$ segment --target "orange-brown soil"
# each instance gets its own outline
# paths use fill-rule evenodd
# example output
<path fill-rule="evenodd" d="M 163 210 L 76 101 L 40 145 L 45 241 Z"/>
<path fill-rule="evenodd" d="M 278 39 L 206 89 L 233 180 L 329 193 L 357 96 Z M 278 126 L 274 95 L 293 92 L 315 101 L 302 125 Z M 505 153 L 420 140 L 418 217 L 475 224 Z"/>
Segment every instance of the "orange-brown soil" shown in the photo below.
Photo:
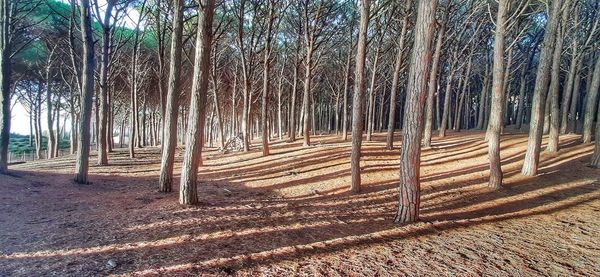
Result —
<path fill-rule="evenodd" d="M 132 160 L 123 148 L 110 155 L 110 166 L 90 166 L 90 185 L 77 185 L 72 180 L 74 162 L 72 156 L 11 166 L 13 176 L 0 176 L 0 276 L 25 275 L 29 276 L 52 275 L 228 275 L 365 275 L 369 276 L 398 275 L 477 275 L 510 276 L 553 275 L 557 276 L 600 275 L 600 171 L 587 167 L 593 145 L 579 143 L 579 136 L 561 136 L 562 150 L 557 154 L 542 154 L 540 175 L 536 177 L 522 177 L 520 171 L 527 141 L 525 134 L 509 134 L 502 137 L 502 156 L 506 187 L 498 192 L 486 188 L 488 173 L 487 148 L 481 132 L 461 132 L 434 141 L 434 147 L 423 150 L 421 174 L 422 184 L 421 222 L 400 226 L 391 223 L 397 204 L 397 188 L 399 177 L 399 150 L 384 150 L 384 134 L 375 135 L 375 142 L 364 142 L 362 164 L 363 193 L 349 194 L 350 170 L 349 160 L 350 144 L 334 136 L 316 136 L 312 147 L 302 147 L 300 143 L 273 142 L 269 157 L 262 157 L 260 149 L 245 153 L 222 154 L 210 149 L 204 153 L 205 165 L 200 168 L 199 207 L 179 206 L 177 192 L 167 194 L 157 193 L 159 150 L 155 148 L 139 149 L 138 157 Z M 175 172 L 179 173 L 180 149 Z M 116 262 L 116 267 L 107 266 L 108 260 Z"/>

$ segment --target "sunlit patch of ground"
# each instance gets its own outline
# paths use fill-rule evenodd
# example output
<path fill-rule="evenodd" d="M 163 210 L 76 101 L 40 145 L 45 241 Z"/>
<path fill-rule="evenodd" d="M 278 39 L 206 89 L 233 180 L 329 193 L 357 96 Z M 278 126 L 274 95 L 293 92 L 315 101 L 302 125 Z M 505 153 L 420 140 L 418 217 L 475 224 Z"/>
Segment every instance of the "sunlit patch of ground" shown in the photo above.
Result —
<path fill-rule="evenodd" d="M 131 160 L 124 148 L 110 154 L 110 167 L 90 167 L 91 185 L 77 185 L 71 181 L 74 164 L 73 156 L 12 166 L 13 176 L 0 176 L 0 276 L 53 274 L 60 275 L 189 275 L 202 274 L 277 275 L 433 275 L 600 275 L 600 247 L 597 242 L 600 231 L 600 171 L 587 167 L 593 145 L 579 143 L 579 136 L 561 136 L 562 150 L 557 154 L 542 154 L 540 176 L 528 178 L 519 175 L 528 138 L 523 134 L 510 134 L 503 136 L 501 145 L 506 188 L 499 191 L 487 190 L 488 169 L 487 148 L 481 132 L 461 132 L 434 141 L 433 147 L 422 152 L 422 222 L 399 227 L 391 223 L 397 203 L 397 183 L 399 179 L 399 149 L 385 150 L 384 134 L 378 134 L 363 146 L 362 171 L 363 193 L 349 194 L 350 174 L 349 157 L 351 145 L 335 136 L 316 136 L 312 147 L 302 147 L 301 143 L 272 142 L 270 157 L 263 157 L 259 148 L 247 153 L 222 154 L 210 149 L 204 154 L 205 164 L 200 170 L 199 197 L 202 204 L 194 208 L 177 205 L 178 193 L 164 194 L 156 192 L 160 156 L 157 148 L 140 149 L 136 159 Z M 180 148 L 175 172 L 179 173 L 181 158 Z M 116 261 L 116 268 L 107 267 L 108 260 Z"/>

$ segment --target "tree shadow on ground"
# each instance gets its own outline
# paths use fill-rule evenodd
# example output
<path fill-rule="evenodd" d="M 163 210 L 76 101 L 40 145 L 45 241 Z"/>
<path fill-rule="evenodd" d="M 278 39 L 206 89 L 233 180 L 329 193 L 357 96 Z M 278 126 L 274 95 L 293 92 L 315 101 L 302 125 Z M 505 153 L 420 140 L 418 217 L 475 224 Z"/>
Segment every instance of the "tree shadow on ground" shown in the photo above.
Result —
<path fill-rule="evenodd" d="M 210 273 L 234 272 L 240 268 L 258 264 L 267 265 L 276 261 L 298 259 L 303 257 L 438 233 L 449 230 L 556 212 L 597 200 L 599 195 L 597 171 L 585 167 L 580 160 L 589 158 L 590 146 L 570 145 L 568 141 L 559 155 L 543 158 L 540 177 L 515 179 L 523 153 L 503 155 L 503 163 L 507 168 L 507 188 L 499 191 L 485 188 L 488 165 L 482 164 L 423 176 L 422 222 L 404 226 L 393 225 L 390 221 L 397 206 L 397 180 L 381 180 L 367 184 L 361 194 L 349 194 L 346 186 L 333 188 L 318 195 L 287 197 L 278 193 L 278 189 L 315 182 L 326 182 L 346 176 L 349 171 L 334 169 L 346 151 L 344 147 L 319 149 L 292 157 L 290 162 L 280 167 L 273 162 L 228 165 L 216 160 L 218 171 L 212 171 L 209 164 L 200 171 L 204 181 L 198 185 L 201 204 L 196 207 L 184 207 L 177 204 L 177 193 L 163 194 L 156 192 L 156 175 L 129 176 L 125 174 L 105 175 L 102 167 L 91 168 L 93 185 L 75 185 L 68 174 L 50 172 L 52 165 L 24 165 L 13 170 L 20 177 L 1 180 L 0 195 L 14 194 L 30 200 L 17 205 L 18 199 L 2 199 L 12 208 L 0 210 L 0 229 L 6 236 L 1 240 L 0 273 L 8 275 L 24 268 L 68 274 L 152 273 L 175 274 L 183 272 Z M 242 178 L 258 182 L 266 181 L 259 176 L 273 174 L 292 168 L 310 169 L 315 167 L 324 172 L 320 175 L 258 188 L 239 182 Z M 135 172 L 145 172 L 139 169 L 158 162 L 160 158 L 155 150 L 149 149 L 144 154 L 147 159 L 130 161 Z M 578 168 L 578 174 L 555 175 L 563 168 Z M 107 259 L 117 260 L 120 266 L 112 270 L 105 268 Z M 365 166 L 365 173 L 374 173 L 382 168 Z M 119 160 L 124 153 L 113 153 L 120 167 L 125 161 Z M 469 152 L 459 148 L 456 159 Z M 50 164 L 66 166 L 64 161 L 49 161 Z M 47 172 L 32 172 L 41 166 Z"/>

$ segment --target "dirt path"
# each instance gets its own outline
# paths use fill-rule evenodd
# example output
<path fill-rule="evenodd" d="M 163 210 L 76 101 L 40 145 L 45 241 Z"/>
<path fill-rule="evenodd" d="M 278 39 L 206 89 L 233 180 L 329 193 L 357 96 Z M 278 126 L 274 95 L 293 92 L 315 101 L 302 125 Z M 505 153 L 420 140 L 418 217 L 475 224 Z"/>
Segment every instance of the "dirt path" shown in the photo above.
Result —
<path fill-rule="evenodd" d="M 348 194 L 350 144 L 332 136 L 316 137 L 316 146 L 304 148 L 300 144 L 273 143 L 270 157 L 262 157 L 259 151 L 222 155 L 210 150 L 201 172 L 199 188 L 200 207 L 184 207 L 177 204 L 177 193 L 163 194 L 155 192 L 160 158 L 157 149 L 143 149 L 135 160 L 130 160 L 124 149 L 110 155 L 111 167 L 91 167 L 91 185 L 77 185 L 72 182 L 73 162 L 72 157 L 12 166 L 13 176 L 0 176 L 0 276 L 22 275 L 26 276 L 150 275 L 291 275 L 479 275 L 512 276 L 519 275 L 600 276 L 600 171 L 587 167 L 593 146 L 579 144 L 577 136 L 561 136 L 562 149 L 558 155 L 542 154 L 541 176 L 526 179 L 519 174 L 527 139 L 523 134 L 505 135 L 502 142 L 503 169 L 506 173 L 506 188 L 498 192 L 486 189 L 488 174 L 486 145 L 479 132 L 464 132 L 434 141 L 434 147 L 422 153 L 422 222 L 399 227 L 390 222 L 396 207 L 399 150 L 384 150 L 383 134 L 375 135 L 376 142 L 365 142 L 363 154 L 363 194 Z M 108 261 L 115 262 L 116 267 L 107 266 Z"/>

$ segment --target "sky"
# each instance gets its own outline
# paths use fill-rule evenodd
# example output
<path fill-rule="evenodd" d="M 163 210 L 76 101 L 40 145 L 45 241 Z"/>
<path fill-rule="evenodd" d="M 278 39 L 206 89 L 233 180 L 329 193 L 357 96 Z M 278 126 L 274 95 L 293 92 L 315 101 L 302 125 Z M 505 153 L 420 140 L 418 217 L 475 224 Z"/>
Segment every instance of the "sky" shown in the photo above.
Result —
<path fill-rule="evenodd" d="M 20 103 L 16 103 L 13 107 L 11 114 L 11 133 L 14 133 L 24 135 L 30 135 L 29 120 L 29 114 L 25 109 Z M 135 10 L 131 9 L 128 12 L 128 16 L 125 17 L 125 25 L 130 28 L 135 27 L 135 23 L 139 17 L 139 13 Z M 43 131 L 47 130 L 47 121 L 46 112 L 43 112 L 41 120 L 42 120 L 42 129 Z M 106 0 L 98 0 L 99 7 L 100 13 L 104 13 L 104 8 L 106 4 Z M 60 123 L 62 126 L 65 115 L 63 111 L 61 114 L 61 121 Z M 66 130 L 69 131 L 70 127 L 70 122 L 71 121 L 67 120 L 67 126 Z M 69 3 L 69 0 L 58 0 L 65 3 Z M 17 99 L 13 99 L 13 102 Z"/>

